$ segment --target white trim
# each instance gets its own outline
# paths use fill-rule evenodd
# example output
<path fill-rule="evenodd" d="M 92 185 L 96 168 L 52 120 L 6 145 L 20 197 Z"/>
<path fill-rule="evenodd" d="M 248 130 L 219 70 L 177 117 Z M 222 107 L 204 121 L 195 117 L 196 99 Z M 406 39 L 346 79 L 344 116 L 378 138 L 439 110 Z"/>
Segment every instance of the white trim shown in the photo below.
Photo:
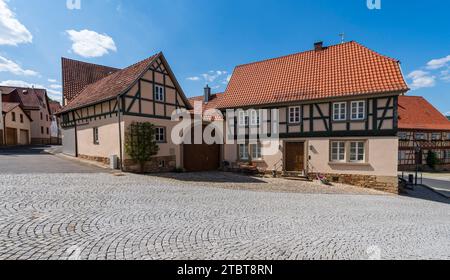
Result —
<path fill-rule="evenodd" d="M 351 120 L 365 120 L 366 116 L 366 103 L 364 100 L 360 100 L 358 101 L 352 101 L 350 107 L 350 116 Z M 353 111 L 354 107 L 353 109 L 354 104 L 356 104 L 356 117 L 352 116 L 354 115 Z M 362 105 L 362 117 L 358 116 L 360 115 L 361 103 Z"/>
<path fill-rule="evenodd" d="M 297 124 L 301 123 L 302 119 L 301 114 L 301 107 L 299 106 L 291 106 L 293 107 L 288 107 L 288 120 L 289 124 Z M 297 109 L 298 111 L 298 117 L 297 115 Z M 297 119 L 298 118 L 298 121 Z"/>
<path fill-rule="evenodd" d="M 333 103 L 333 120 L 336 121 L 346 121 L 347 119 L 347 102 L 335 102 L 337 103 Z M 344 112 L 344 118 L 342 118 L 342 106 L 343 104 Z M 338 109 L 338 114 L 336 114 L 336 109 Z M 335 107 L 338 106 L 338 108 Z M 338 118 L 335 117 L 338 116 Z"/>

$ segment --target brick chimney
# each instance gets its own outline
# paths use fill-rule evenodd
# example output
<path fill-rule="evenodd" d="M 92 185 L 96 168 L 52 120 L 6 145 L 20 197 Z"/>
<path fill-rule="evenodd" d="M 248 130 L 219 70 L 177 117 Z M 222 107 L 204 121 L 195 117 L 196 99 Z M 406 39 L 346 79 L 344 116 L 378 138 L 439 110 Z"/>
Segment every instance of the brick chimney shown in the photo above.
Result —
<path fill-rule="evenodd" d="M 320 51 L 324 49 L 323 46 L 323 41 L 318 42 L 314 43 L 314 50 L 316 51 Z"/>
<path fill-rule="evenodd" d="M 204 103 L 208 103 L 210 101 L 211 95 L 211 89 L 207 84 L 206 87 L 204 89 Z"/>

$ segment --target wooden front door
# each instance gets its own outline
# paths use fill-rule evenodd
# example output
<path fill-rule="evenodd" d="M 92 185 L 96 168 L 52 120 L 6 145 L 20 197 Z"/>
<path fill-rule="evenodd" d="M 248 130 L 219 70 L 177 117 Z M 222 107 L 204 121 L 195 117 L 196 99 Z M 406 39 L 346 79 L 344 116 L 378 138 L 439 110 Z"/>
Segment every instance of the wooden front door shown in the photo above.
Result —
<path fill-rule="evenodd" d="M 6 145 L 12 145 L 10 146 L 17 145 L 17 129 L 13 128 L 6 128 Z"/>
<path fill-rule="evenodd" d="M 301 172 L 305 170 L 304 159 L 305 154 L 304 151 L 304 143 L 302 142 L 286 142 L 285 145 L 285 161 L 286 171 L 291 172 Z"/>

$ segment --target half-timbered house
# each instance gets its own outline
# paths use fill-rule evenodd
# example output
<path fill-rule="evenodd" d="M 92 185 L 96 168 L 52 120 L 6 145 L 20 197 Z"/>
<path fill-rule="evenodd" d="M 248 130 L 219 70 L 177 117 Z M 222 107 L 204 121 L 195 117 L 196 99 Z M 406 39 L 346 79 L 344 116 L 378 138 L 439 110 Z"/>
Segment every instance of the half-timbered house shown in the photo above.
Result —
<path fill-rule="evenodd" d="M 399 100 L 399 170 L 404 171 L 412 171 L 418 168 L 421 170 L 428 170 L 431 168 L 427 164 L 427 156 L 430 151 L 434 153 L 438 160 L 435 168 L 439 170 L 450 170 L 450 121 L 443 115 L 431 104 L 422 97 L 410 96 L 401 96 Z"/>
<path fill-rule="evenodd" d="M 257 143 L 248 142 L 224 145 L 222 158 L 231 165 L 250 164 L 257 166 L 261 171 L 273 173 L 277 172 L 298 176 L 326 176 L 332 181 L 341 182 L 398 193 L 397 165 L 398 159 L 398 97 L 408 91 L 408 87 L 403 78 L 399 61 L 379 54 L 355 42 L 350 42 L 325 48 L 322 43 L 315 43 L 314 50 L 248 64 L 236 67 L 225 92 L 215 106 L 224 112 L 228 109 L 240 109 L 233 119 L 226 119 L 227 131 L 244 131 L 248 134 L 251 127 L 261 125 L 260 111 L 265 110 L 278 109 L 279 132 L 280 144 L 275 154 L 266 155 L 262 154 L 262 147 L 270 146 L 270 141 L 261 137 Z"/>
<path fill-rule="evenodd" d="M 163 54 L 160 53 L 122 70 L 103 66 L 95 65 L 63 58 L 63 92 L 66 105 L 60 113 L 62 121 L 63 133 L 63 149 L 66 154 L 110 164 L 111 156 L 117 156 L 124 170 L 133 171 L 139 168 L 126 154 L 124 150 L 125 132 L 133 122 L 151 122 L 156 128 L 156 139 L 160 148 L 158 155 L 145 167 L 145 171 L 167 171 L 181 166 L 182 156 L 181 147 L 173 144 L 170 138 L 171 130 L 177 123 L 171 121 L 172 112 L 177 109 L 190 109 L 190 104 L 184 94 Z"/>

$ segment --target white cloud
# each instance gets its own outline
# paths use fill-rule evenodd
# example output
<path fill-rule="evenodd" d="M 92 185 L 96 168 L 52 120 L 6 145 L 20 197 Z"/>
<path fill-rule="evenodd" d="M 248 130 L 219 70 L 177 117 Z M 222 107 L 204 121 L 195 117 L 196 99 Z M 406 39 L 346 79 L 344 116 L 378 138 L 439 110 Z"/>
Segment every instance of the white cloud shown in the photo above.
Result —
<path fill-rule="evenodd" d="M 55 79 L 48 79 L 48 82 L 53 83 L 57 83 L 57 80 Z"/>
<path fill-rule="evenodd" d="M 58 84 L 53 84 L 49 86 L 51 89 L 56 89 L 54 90 L 62 89 L 62 86 Z"/>
<path fill-rule="evenodd" d="M 192 81 L 198 81 L 201 79 L 199 77 L 195 76 L 193 77 L 188 77 L 187 80 Z"/>
<path fill-rule="evenodd" d="M 5 45 L 16 46 L 22 43 L 31 43 L 33 38 L 32 35 L 24 25 L 17 19 L 15 14 L 10 10 L 8 6 L 4 0 L 0 0 L 0 45 Z"/>
<path fill-rule="evenodd" d="M 407 77 L 412 80 L 411 88 L 414 89 L 426 88 L 435 86 L 436 82 L 436 77 L 429 74 L 431 73 L 420 70 L 417 70 L 412 72 L 407 76 Z"/>
<path fill-rule="evenodd" d="M 438 59 L 434 59 L 428 62 L 427 65 L 427 69 L 434 70 L 442 68 L 446 66 L 450 61 L 450 55 L 447 56 L 443 58 Z"/>
<path fill-rule="evenodd" d="M 0 72 L 7 72 L 11 73 L 15 75 L 26 76 L 37 76 L 38 74 L 36 71 L 23 69 L 23 68 L 13 61 L 10 60 L 2 56 L 0 56 Z"/>
<path fill-rule="evenodd" d="M 39 84 L 35 84 L 24 81 L 18 80 L 8 80 L 0 82 L 0 86 L 22 87 L 27 88 L 32 88 L 32 87 L 40 89 L 46 89 L 49 97 L 50 98 L 57 101 L 61 102 L 62 100 L 62 93 L 59 91 L 51 89 L 49 89 L 44 86 Z"/>
<path fill-rule="evenodd" d="M 450 82 L 450 69 L 442 71 L 441 72 L 441 79 L 447 82 Z"/>
<path fill-rule="evenodd" d="M 117 50 L 114 40 L 106 34 L 100 34 L 94 31 L 86 30 L 87 29 L 79 31 L 73 30 L 68 30 L 66 31 L 69 36 L 70 40 L 73 42 L 72 47 L 72 51 L 81 56 L 86 58 L 99 57 L 109 54 L 110 50 L 116 52 Z"/>
<path fill-rule="evenodd" d="M 222 76 L 227 74 L 229 72 L 225 71 L 208 71 L 210 72 L 201 75 L 206 82 L 212 83 L 216 80 Z"/>

